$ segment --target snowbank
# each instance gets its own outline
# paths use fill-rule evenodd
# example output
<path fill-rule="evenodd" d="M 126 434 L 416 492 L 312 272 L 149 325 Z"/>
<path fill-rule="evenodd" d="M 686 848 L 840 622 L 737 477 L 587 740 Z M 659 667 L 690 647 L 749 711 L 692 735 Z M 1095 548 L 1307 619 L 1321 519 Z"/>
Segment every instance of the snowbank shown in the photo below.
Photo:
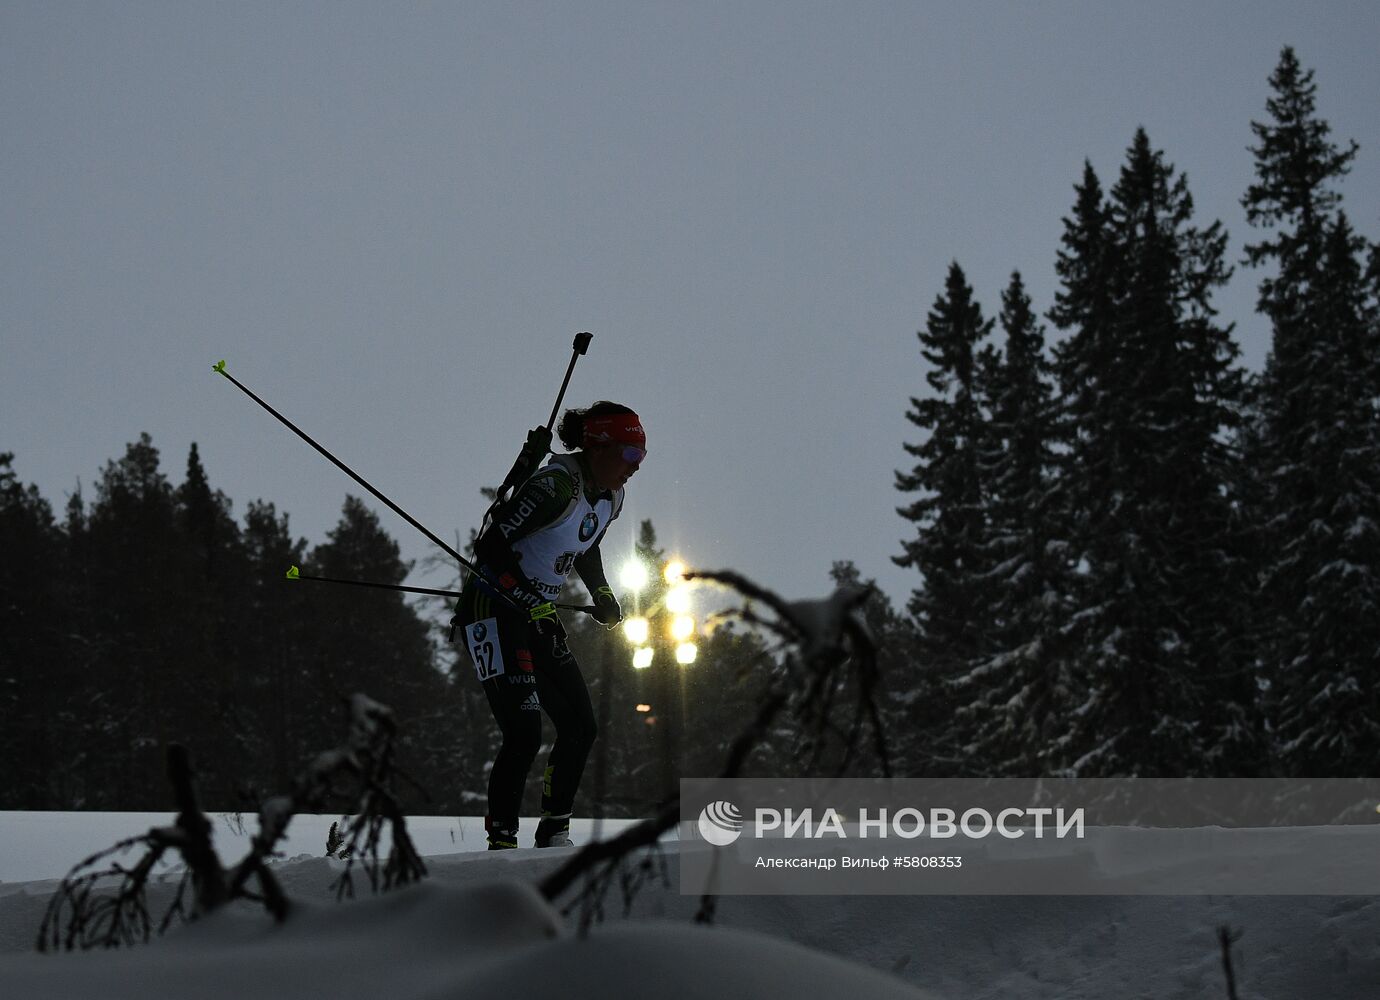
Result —
<path fill-rule="evenodd" d="M 341 906 L 313 907 L 276 929 L 238 913 L 218 914 L 146 948 L 118 952 L 7 956 L 0 964 L 0 980 L 9 996 L 144 1000 L 158 996 L 234 1000 L 268 996 L 296 1000 L 368 1000 L 485 996 L 627 997 L 653 994 L 671 1000 L 696 998 L 806 996 L 829 1000 L 916 998 L 925 994 L 893 977 L 759 933 L 667 922 L 607 926 L 582 941 L 565 929 L 561 916 L 527 883 L 511 880 L 461 887 L 427 884 Z"/>
<path fill-rule="evenodd" d="M 329 888 L 342 863 L 313 854 L 275 866 L 287 893 L 305 909 L 289 925 L 277 929 L 256 911 L 226 912 L 144 948 L 114 953 L 42 955 L 30 953 L 53 882 L 6 884 L 0 903 L 0 968 L 0 992 L 25 998 L 278 997 L 361 997 L 558 996 L 563 1000 L 614 997 L 834 997 L 932 996 L 960 1000 L 1109 998 L 1226 998 L 1216 928 L 1225 924 L 1244 932 L 1234 954 L 1240 1000 L 1355 1000 L 1380 996 L 1380 899 L 1372 897 L 722 897 L 711 929 L 689 923 L 700 902 L 675 889 L 676 845 L 667 845 L 672 888 L 655 885 L 638 896 L 625 918 L 620 898 L 609 899 L 605 921 L 585 940 L 530 887 L 575 850 L 478 852 L 479 839 L 467 833 L 458 852 L 444 830 L 426 853 L 431 876 L 423 885 L 391 895 L 336 904 Z M 123 832 L 112 829 L 93 848 L 108 846 Z"/>

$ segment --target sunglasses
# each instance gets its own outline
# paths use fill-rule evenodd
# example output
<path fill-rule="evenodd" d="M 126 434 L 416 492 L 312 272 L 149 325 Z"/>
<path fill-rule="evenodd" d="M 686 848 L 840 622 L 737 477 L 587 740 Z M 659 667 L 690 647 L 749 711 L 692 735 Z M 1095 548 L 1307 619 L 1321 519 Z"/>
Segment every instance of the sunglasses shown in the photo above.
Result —
<path fill-rule="evenodd" d="M 621 456 L 624 461 L 635 465 L 640 464 L 647 454 L 646 450 L 635 446 L 624 446 L 621 451 Z"/>

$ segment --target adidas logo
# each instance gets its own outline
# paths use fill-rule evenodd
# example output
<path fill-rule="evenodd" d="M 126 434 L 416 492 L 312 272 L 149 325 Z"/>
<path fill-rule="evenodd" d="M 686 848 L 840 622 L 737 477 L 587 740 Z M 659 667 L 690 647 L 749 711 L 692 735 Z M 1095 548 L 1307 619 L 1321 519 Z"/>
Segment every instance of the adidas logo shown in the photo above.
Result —
<path fill-rule="evenodd" d="M 540 711 L 540 705 L 537 692 L 533 691 L 520 705 L 520 710 L 533 710 Z"/>

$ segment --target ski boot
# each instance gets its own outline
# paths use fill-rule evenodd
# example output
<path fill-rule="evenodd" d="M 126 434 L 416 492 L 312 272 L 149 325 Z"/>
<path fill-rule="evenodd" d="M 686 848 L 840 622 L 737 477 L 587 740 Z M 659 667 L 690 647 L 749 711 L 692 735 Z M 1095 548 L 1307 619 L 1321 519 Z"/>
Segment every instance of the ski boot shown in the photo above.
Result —
<path fill-rule="evenodd" d="M 486 815 L 485 822 L 488 844 L 488 850 L 501 850 L 518 848 L 518 826 L 516 822 L 508 823 L 497 821 L 492 817 Z"/>
<path fill-rule="evenodd" d="M 543 815 L 538 825 L 535 835 L 535 847 L 540 848 L 572 846 L 569 831 L 571 814 L 564 814 L 559 816 Z"/>

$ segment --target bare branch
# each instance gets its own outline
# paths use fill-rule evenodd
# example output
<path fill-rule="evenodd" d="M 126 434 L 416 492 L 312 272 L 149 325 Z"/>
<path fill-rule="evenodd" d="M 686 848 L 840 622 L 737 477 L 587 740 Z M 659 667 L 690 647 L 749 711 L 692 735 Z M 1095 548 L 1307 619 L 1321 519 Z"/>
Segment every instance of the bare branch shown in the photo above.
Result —
<path fill-rule="evenodd" d="M 873 588 L 843 587 L 822 601 L 789 602 L 734 571 L 687 572 L 687 578 L 711 580 L 730 586 L 744 596 L 765 605 L 776 617 L 763 618 L 746 605 L 735 617 L 778 636 L 783 641 L 784 668 L 768 690 L 754 719 L 730 745 L 719 777 L 725 780 L 739 776 L 750 754 L 765 740 L 778 715 L 789 707 L 804 725 L 812 762 L 818 763 L 830 734 L 842 742 L 841 768 L 852 762 L 864 721 L 871 726 L 883 773 L 889 775 L 888 755 L 875 698 L 877 675 L 875 643 L 860 611 Z M 580 899 L 587 920 L 602 912 L 603 900 L 616 878 L 627 876 L 625 861 L 635 850 L 651 848 L 679 821 L 679 801 L 665 801 L 655 816 L 609 840 L 592 842 L 539 884 L 545 898 L 555 900 L 583 876 L 589 878 Z M 858 694 L 852 722 L 845 730 L 833 721 L 836 697 L 852 683 Z M 705 897 L 696 919 L 708 922 L 714 911 L 712 899 Z"/>
<path fill-rule="evenodd" d="M 211 844 L 211 824 L 198 805 L 190 757 L 185 748 L 172 744 L 168 750 L 169 777 L 179 812 L 173 826 L 152 829 L 82 861 L 64 879 L 49 905 L 39 932 L 38 950 L 127 946 L 148 941 L 152 929 L 145 894 L 153 868 L 169 850 L 177 851 L 188 870 L 158 928 L 160 935 L 173 923 L 199 918 L 238 898 L 259 902 L 279 923 L 289 915 L 291 905 L 268 864 L 297 812 L 321 812 L 346 795 L 354 815 L 343 834 L 350 846 L 348 862 L 336 884 L 338 895 L 352 892 L 351 872 L 358 858 L 374 891 L 386 890 L 426 877 L 426 868 L 411 839 L 392 784 L 395 776 L 412 781 L 395 768 L 392 757 L 396 728 L 390 709 L 358 693 L 349 702 L 349 737 L 345 745 L 319 755 L 294 782 L 292 793 L 268 798 L 260 808 L 258 830 L 246 855 L 230 869 L 223 868 Z M 101 870 L 90 871 L 111 856 L 142 846 L 145 852 L 132 869 L 116 862 Z M 392 838 L 388 858 L 381 864 L 377 852 L 385 824 Z M 112 879 L 118 879 L 114 892 L 103 891 Z M 185 901 L 189 885 L 193 893 L 190 909 Z M 247 888 L 251 879 L 257 882 L 258 894 Z"/>

